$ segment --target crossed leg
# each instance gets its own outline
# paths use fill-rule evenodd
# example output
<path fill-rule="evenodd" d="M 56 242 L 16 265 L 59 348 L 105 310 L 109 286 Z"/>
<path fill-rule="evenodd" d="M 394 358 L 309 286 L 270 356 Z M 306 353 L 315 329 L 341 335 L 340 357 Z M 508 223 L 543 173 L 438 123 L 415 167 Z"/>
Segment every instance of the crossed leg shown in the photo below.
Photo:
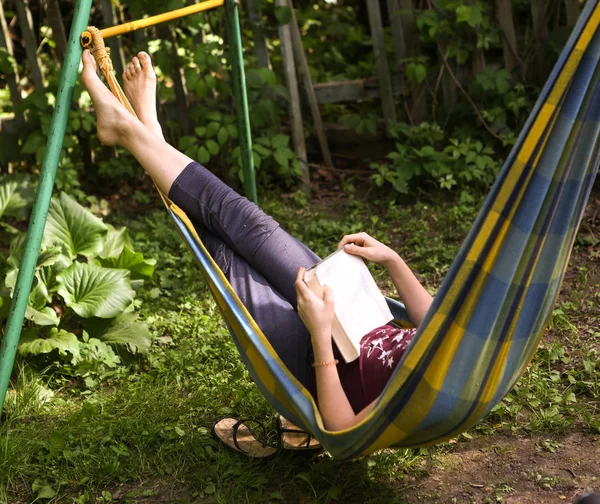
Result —
<path fill-rule="evenodd" d="M 207 170 L 165 142 L 156 119 L 155 104 L 155 78 L 149 59 L 139 54 L 140 68 L 136 67 L 135 58 L 126 72 L 125 83 L 127 93 L 137 97 L 131 102 L 140 120 L 131 116 L 102 83 L 96 74 L 95 63 L 90 53 L 84 50 L 82 79 L 92 98 L 97 114 L 98 135 L 102 143 L 109 145 L 120 145 L 131 152 L 163 191 L 189 215 L 197 226 L 211 253 L 231 281 L 232 285 L 284 362 L 301 381 L 305 383 L 310 357 L 310 338 L 295 310 L 296 304 L 294 281 L 298 267 L 312 265 L 318 258 L 312 251 L 281 229 L 278 223 L 245 198 L 239 195 Z"/>

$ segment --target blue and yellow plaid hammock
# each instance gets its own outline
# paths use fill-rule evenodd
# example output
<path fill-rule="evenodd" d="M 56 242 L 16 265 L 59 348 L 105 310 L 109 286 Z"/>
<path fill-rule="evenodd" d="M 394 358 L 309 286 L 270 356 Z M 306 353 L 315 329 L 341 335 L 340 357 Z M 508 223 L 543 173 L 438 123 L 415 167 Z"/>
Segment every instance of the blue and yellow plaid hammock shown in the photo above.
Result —
<path fill-rule="evenodd" d="M 468 429 L 490 411 L 512 389 L 535 352 L 556 301 L 578 227 L 597 172 L 600 149 L 600 8 L 597 0 L 588 3 L 510 155 L 412 343 L 373 410 L 363 422 L 347 430 L 335 432 L 326 430 L 312 396 L 288 371 L 204 247 L 188 217 L 171 202 L 168 209 L 197 258 L 252 378 L 274 409 L 314 434 L 335 458 L 345 459 L 367 454 L 388 446 L 410 447 L 428 445 L 449 439 Z M 405 317 L 400 304 L 389 301 L 400 318 Z"/>

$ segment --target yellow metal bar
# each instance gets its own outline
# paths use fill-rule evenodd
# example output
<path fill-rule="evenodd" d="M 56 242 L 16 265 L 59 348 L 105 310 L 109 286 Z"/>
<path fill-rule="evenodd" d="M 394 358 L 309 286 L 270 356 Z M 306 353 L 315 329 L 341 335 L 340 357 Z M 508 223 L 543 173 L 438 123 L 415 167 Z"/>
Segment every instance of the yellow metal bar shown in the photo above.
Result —
<path fill-rule="evenodd" d="M 183 17 L 220 6 L 224 4 L 224 0 L 209 0 L 203 2 L 162 14 L 118 25 L 100 30 L 100 33 L 104 39 L 133 31 L 155 25 L 164 22 Z"/>

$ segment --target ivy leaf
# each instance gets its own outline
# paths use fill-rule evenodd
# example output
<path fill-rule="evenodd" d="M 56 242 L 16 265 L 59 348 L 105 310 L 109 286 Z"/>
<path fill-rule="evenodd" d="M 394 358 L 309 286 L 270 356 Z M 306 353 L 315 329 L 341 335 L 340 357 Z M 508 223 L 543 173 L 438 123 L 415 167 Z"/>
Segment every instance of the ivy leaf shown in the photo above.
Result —
<path fill-rule="evenodd" d="M 131 279 L 134 280 L 146 278 L 151 278 L 154 272 L 156 261 L 155 259 L 144 259 L 143 254 L 134 252 L 126 245 L 123 249 L 121 254 L 117 257 L 100 258 L 99 261 L 101 265 L 108 268 L 112 268 L 128 270 L 131 272 Z"/>
<path fill-rule="evenodd" d="M 263 86 L 263 81 L 262 76 L 258 69 L 249 69 L 246 73 L 246 79 L 247 85 L 251 88 L 259 89 Z"/>
<path fill-rule="evenodd" d="M 182 136 L 179 142 L 179 150 L 183 151 L 185 150 L 196 143 L 197 139 L 193 136 Z"/>
<path fill-rule="evenodd" d="M 134 313 L 125 313 L 116 318 L 108 320 L 104 319 L 94 319 L 87 325 L 90 335 L 107 344 L 125 345 L 131 353 L 144 353 L 151 347 L 151 338 L 150 333 L 146 324 L 138 321 L 138 315 Z"/>
<path fill-rule="evenodd" d="M 276 149 L 284 148 L 289 146 L 290 139 L 291 138 L 287 135 L 280 134 L 273 137 L 271 145 Z"/>
<path fill-rule="evenodd" d="M 207 127 L 206 133 L 206 137 L 209 138 L 216 136 L 221 127 L 219 123 L 217 122 L 211 122 Z"/>
<path fill-rule="evenodd" d="M 48 245 L 57 244 L 63 245 L 71 258 L 75 258 L 78 254 L 85 255 L 96 255 L 102 251 L 104 237 L 109 229 L 103 222 L 65 193 L 61 193 L 60 198 L 52 198 L 44 235 L 44 244 Z"/>
<path fill-rule="evenodd" d="M 229 133 L 226 127 L 222 127 L 219 132 L 217 137 L 218 139 L 219 144 L 222 146 L 226 143 L 229 138 Z"/>
<path fill-rule="evenodd" d="M 12 176 L 10 177 L 2 177 L 0 180 L 0 218 L 5 215 L 20 218 L 27 218 L 28 211 L 34 198 L 34 191 L 29 185 L 29 178 L 21 176 Z"/>
<path fill-rule="evenodd" d="M 276 85 L 277 83 L 277 76 L 275 72 L 268 68 L 262 67 L 258 69 L 258 71 L 261 76 L 262 81 L 268 85 L 272 87 Z"/>
<path fill-rule="evenodd" d="M 205 165 L 209 162 L 211 157 L 209 152 L 208 151 L 205 146 L 201 146 L 198 150 L 197 155 L 197 159 L 200 164 Z"/>
<path fill-rule="evenodd" d="M 38 150 L 46 145 L 47 139 L 40 131 L 33 131 L 27 138 L 21 150 L 21 154 L 35 154 Z"/>
<path fill-rule="evenodd" d="M 212 156 L 218 155 L 220 151 L 219 144 L 213 140 L 209 140 L 206 142 L 206 146 L 209 152 Z"/>
<path fill-rule="evenodd" d="M 267 157 L 271 154 L 271 150 L 259 144 L 255 144 L 254 146 L 253 144 L 253 150 L 257 153 L 262 156 Z"/>
<path fill-rule="evenodd" d="M 284 168 L 288 168 L 289 166 L 289 159 L 287 155 L 284 150 L 276 150 L 273 156 L 279 165 Z"/>
<path fill-rule="evenodd" d="M 466 22 L 470 19 L 472 12 L 471 6 L 463 5 L 458 6 L 456 9 L 457 22 L 461 23 L 462 22 Z"/>
<path fill-rule="evenodd" d="M 18 349 L 19 353 L 24 356 L 31 355 L 47 354 L 55 350 L 61 355 L 71 354 L 73 363 L 80 359 L 80 343 L 75 334 L 66 331 L 61 329 L 52 328 L 48 337 L 41 337 L 39 331 L 25 331 L 21 337 Z"/>
<path fill-rule="evenodd" d="M 80 316 L 86 318 L 93 317 L 112 318 L 118 315 L 130 305 L 133 300 L 135 294 L 130 285 L 130 273 L 126 270 L 104 268 L 93 264 L 75 263 L 57 276 L 58 288 L 57 293 L 63 297 L 67 306 L 71 308 Z"/>

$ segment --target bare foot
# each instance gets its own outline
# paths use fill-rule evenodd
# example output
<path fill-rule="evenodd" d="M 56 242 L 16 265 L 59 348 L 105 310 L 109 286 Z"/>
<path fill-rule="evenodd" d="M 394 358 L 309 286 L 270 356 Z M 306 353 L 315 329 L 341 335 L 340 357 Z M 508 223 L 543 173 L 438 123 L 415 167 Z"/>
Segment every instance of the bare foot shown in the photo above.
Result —
<path fill-rule="evenodd" d="M 100 80 L 96 72 L 96 63 L 89 50 L 84 50 L 82 56 L 83 68 L 81 76 L 83 84 L 91 96 L 97 115 L 97 134 L 102 144 L 107 145 L 123 145 L 131 135 L 135 119 Z"/>
<path fill-rule="evenodd" d="M 124 91 L 132 106 L 141 122 L 159 137 L 164 139 L 161 127 L 158 121 L 156 106 L 156 76 L 152 66 L 152 63 L 149 55 L 143 51 L 134 57 L 123 74 L 124 84 Z"/>

